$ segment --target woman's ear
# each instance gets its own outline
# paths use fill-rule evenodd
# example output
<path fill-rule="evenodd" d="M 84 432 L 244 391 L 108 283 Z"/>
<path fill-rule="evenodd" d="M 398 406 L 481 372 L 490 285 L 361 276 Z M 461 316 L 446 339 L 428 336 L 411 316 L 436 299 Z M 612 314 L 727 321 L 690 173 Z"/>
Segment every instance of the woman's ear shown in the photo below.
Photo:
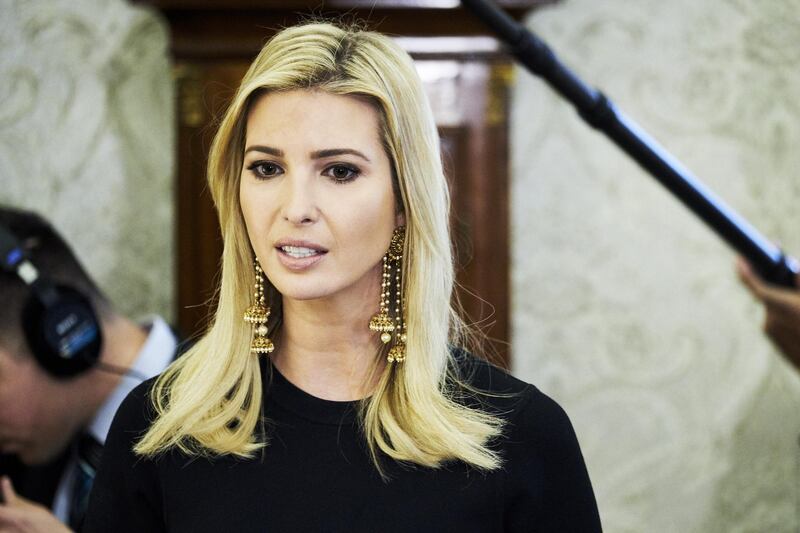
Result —
<path fill-rule="evenodd" d="M 397 227 L 406 225 L 405 215 L 404 212 L 398 212 L 396 215 L 396 222 L 395 226 Z"/>

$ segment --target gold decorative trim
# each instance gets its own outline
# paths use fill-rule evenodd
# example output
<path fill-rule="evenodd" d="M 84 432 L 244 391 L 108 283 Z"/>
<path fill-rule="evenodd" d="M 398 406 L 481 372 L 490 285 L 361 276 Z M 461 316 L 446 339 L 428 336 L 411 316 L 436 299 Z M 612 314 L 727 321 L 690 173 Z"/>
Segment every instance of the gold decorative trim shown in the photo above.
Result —
<path fill-rule="evenodd" d="M 486 118 L 487 124 L 491 126 L 503 124 L 506 120 L 507 113 L 509 88 L 514 83 L 514 68 L 512 63 L 508 62 L 497 62 L 492 64 L 489 83 L 489 94 Z"/>
<path fill-rule="evenodd" d="M 206 110 L 203 104 L 202 75 L 200 68 L 194 65 L 190 65 L 185 63 L 179 63 L 174 66 L 173 71 L 173 76 L 176 83 L 178 99 L 178 108 L 181 126 L 196 128 L 202 126 L 206 120 Z"/>

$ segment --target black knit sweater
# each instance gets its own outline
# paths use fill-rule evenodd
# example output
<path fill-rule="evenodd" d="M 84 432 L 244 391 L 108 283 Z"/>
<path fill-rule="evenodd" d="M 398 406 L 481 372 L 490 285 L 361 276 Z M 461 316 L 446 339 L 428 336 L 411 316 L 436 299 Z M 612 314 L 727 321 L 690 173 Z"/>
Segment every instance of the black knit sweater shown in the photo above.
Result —
<path fill-rule="evenodd" d="M 152 380 L 139 385 L 124 402 L 114 420 L 92 494 L 84 532 L 349 532 L 573 532 L 592 533 L 601 529 L 594 495 L 574 431 L 564 411 L 552 400 L 533 387 L 484 362 L 468 356 L 460 358 L 459 368 L 475 388 L 502 395 L 479 397 L 484 408 L 508 420 L 504 435 L 493 444 L 503 458 L 503 468 L 485 473 L 455 461 L 433 469 L 385 461 L 390 480 L 382 480 L 370 460 L 356 416 L 356 402 L 334 402 L 316 398 L 295 387 L 268 364 L 264 365 L 264 406 L 269 444 L 255 459 L 245 460 L 227 457 L 212 459 L 190 458 L 176 451 L 152 460 L 134 456 L 132 446 L 146 430 L 153 415 L 147 397 Z"/>

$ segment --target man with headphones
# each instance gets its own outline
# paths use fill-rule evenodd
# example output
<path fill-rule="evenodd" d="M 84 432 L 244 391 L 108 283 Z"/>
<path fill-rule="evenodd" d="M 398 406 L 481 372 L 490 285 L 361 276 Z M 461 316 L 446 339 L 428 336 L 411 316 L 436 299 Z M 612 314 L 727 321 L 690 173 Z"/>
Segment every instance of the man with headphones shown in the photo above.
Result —
<path fill-rule="evenodd" d="M 78 262 L 68 245 L 46 221 L 32 213 L 0 207 L 0 454 L 0 496 L 0 531 L 66 531 L 80 527 L 94 474 L 102 453 L 102 446 L 117 408 L 129 391 L 139 383 L 161 372 L 174 359 L 177 345 L 175 335 L 161 318 L 155 317 L 140 325 L 115 311 Z"/>

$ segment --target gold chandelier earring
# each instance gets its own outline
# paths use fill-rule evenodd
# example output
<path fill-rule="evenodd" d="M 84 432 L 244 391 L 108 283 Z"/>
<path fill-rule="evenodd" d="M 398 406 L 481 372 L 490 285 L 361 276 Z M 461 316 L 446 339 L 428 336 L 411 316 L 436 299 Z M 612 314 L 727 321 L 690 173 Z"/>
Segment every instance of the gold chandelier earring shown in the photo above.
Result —
<path fill-rule="evenodd" d="M 369 325 L 370 330 L 382 333 L 380 337 L 383 344 L 389 344 L 394 336 L 395 343 L 389 351 L 387 358 L 388 362 L 403 362 L 405 358 L 405 346 L 406 340 L 401 278 L 402 274 L 402 260 L 405 237 L 405 226 L 399 226 L 394 230 L 387 253 L 384 255 L 383 262 L 380 303 L 378 313 L 371 318 Z M 393 285 L 395 298 L 394 321 L 390 315 L 390 301 Z"/>
<path fill-rule="evenodd" d="M 270 308 L 266 306 L 263 286 L 264 280 L 263 272 L 257 259 L 254 260 L 255 276 L 255 281 L 254 302 L 244 313 L 244 321 L 253 325 L 254 329 L 254 333 L 250 351 L 256 354 L 270 354 L 274 349 L 274 343 L 267 337 L 268 331 L 267 322 L 271 312 Z"/>

